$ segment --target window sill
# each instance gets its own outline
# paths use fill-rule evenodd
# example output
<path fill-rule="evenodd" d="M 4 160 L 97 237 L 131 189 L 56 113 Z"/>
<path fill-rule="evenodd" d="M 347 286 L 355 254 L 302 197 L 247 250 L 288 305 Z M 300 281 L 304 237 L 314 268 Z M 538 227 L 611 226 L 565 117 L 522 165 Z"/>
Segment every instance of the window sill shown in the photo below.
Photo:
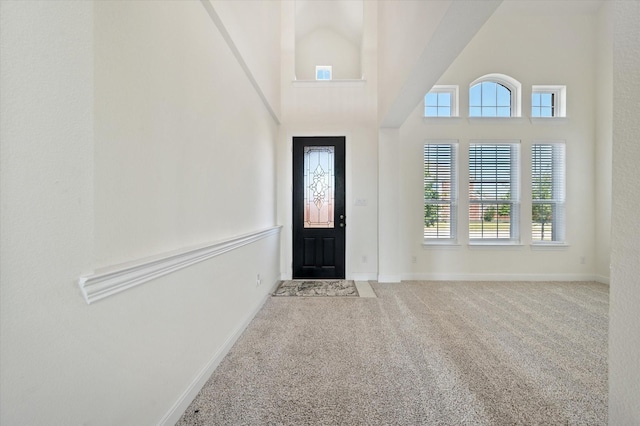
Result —
<path fill-rule="evenodd" d="M 367 81 L 363 79 L 345 79 L 337 80 L 296 80 L 292 81 L 293 88 L 320 88 L 337 87 L 364 87 Z"/>
<path fill-rule="evenodd" d="M 532 124 L 542 124 L 547 125 L 551 124 L 554 125 L 567 124 L 569 120 L 568 119 L 567 117 L 530 117 L 529 119 Z"/>
<path fill-rule="evenodd" d="M 470 124 L 522 124 L 526 122 L 526 118 L 522 117 L 468 117 L 467 119 Z"/>
<path fill-rule="evenodd" d="M 570 248 L 569 244 L 563 243 L 559 243 L 550 242 L 546 243 L 531 243 L 529 247 L 533 250 L 566 250 L 569 246 Z"/>

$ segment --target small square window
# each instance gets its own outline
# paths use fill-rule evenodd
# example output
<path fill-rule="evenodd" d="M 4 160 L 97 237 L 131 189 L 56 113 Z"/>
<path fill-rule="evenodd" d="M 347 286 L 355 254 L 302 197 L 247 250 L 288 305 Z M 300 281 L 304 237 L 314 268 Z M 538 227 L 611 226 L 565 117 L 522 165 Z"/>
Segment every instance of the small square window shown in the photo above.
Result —
<path fill-rule="evenodd" d="M 566 86 L 532 86 L 532 93 L 531 117 L 535 118 L 566 117 Z"/>
<path fill-rule="evenodd" d="M 457 100 L 458 96 L 458 86 L 434 86 L 430 92 L 425 97 L 425 101 L 424 117 L 454 117 L 458 116 Z"/>
<path fill-rule="evenodd" d="M 332 80 L 332 66 L 316 66 L 316 80 Z"/>

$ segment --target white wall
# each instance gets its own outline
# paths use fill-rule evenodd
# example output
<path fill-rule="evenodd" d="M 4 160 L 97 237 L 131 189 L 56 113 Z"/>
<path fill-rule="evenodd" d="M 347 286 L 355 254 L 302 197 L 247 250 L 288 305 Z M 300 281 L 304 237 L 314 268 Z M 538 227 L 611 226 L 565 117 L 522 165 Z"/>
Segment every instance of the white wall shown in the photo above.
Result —
<path fill-rule="evenodd" d="M 640 393 L 640 317 L 637 310 L 640 305 L 640 262 L 640 243 L 638 237 L 640 233 L 640 221 L 637 214 L 640 209 L 640 195 L 638 189 L 638 164 L 640 160 L 640 124 L 637 117 L 640 95 L 640 28 L 638 24 L 640 17 L 640 2 L 615 1 L 614 5 L 613 22 L 614 33 L 613 75 L 613 185 L 611 274 L 610 295 L 609 356 L 609 425 L 634 425 L 640 423 L 640 405 L 637 400 Z"/>
<path fill-rule="evenodd" d="M 383 117 L 389 110 L 399 91 L 409 76 L 419 58 L 448 8 L 452 1 L 431 1 L 409 0 L 404 1 L 382 0 L 377 2 L 379 7 L 377 36 L 378 42 L 378 110 L 379 118 Z"/>
<path fill-rule="evenodd" d="M 274 139 L 278 127 L 260 105 L 260 100 L 237 65 L 229 49 L 199 2 L 164 2 L 152 5 L 144 2 L 97 2 L 95 18 L 96 48 L 96 259 L 100 267 L 247 233 L 272 226 L 275 218 L 273 176 L 275 165 Z M 189 25 L 169 24 L 171 20 Z"/>
<path fill-rule="evenodd" d="M 362 79 L 361 62 L 361 51 L 360 46 L 352 43 L 345 37 L 329 28 L 319 28 L 296 41 L 295 54 L 295 59 L 296 78 L 300 80 L 315 80 L 315 66 L 320 65 L 332 65 L 332 79 Z"/>
<path fill-rule="evenodd" d="M 78 333 L 78 312 L 87 309 L 74 282 L 80 273 L 89 270 L 92 260 L 93 208 L 93 114 L 92 4 L 71 2 L 25 2 L 1 1 L 0 5 L 1 49 L 0 105 L 1 175 L 1 193 L 0 320 L 1 334 L 0 349 L 1 407 L 0 424 L 72 423 L 75 411 L 84 411 L 96 395 L 90 391 L 85 398 L 72 388 L 92 376 L 91 369 L 103 367 L 95 365 L 92 344 L 84 339 L 92 330 Z M 70 397 L 77 398 L 75 404 L 60 401 Z"/>
<path fill-rule="evenodd" d="M 377 5 L 373 2 L 364 2 L 364 21 L 362 67 L 367 80 L 344 87 L 337 82 L 308 83 L 294 82 L 295 57 L 294 53 L 295 35 L 295 5 L 291 2 L 284 2 L 282 20 L 282 124 L 279 131 L 278 144 L 278 223 L 283 224 L 281 262 L 281 271 L 283 278 L 291 277 L 292 245 L 291 236 L 292 136 L 346 136 L 346 216 L 347 222 L 346 273 L 348 278 L 363 279 L 375 279 L 377 271 L 377 193 L 377 153 L 376 96 L 377 75 L 376 66 L 376 47 Z M 366 199 L 367 206 L 355 206 L 356 199 Z"/>
<path fill-rule="evenodd" d="M 87 306 L 76 284 L 79 276 L 101 268 L 275 226 L 275 122 L 200 2 L 41 2 L 1 1 L 0 5 L 2 70 L 1 83 L 2 196 L 1 285 L 1 424 L 157 424 L 176 420 L 234 338 L 261 305 L 279 276 L 279 239 L 276 235 Z M 260 273 L 263 285 L 256 287 L 256 274 Z"/>
<path fill-rule="evenodd" d="M 596 72 L 596 147 L 595 160 L 596 198 L 595 202 L 596 212 L 596 273 L 600 281 L 609 283 L 610 273 L 611 231 L 611 211 L 612 173 L 612 134 L 613 112 L 613 99 L 611 95 L 613 90 L 613 2 L 604 2 L 598 13 L 597 55 Z"/>
<path fill-rule="evenodd" d="M 276 30 L 280 25 L 280 1 L 245 1 L 209 0 L 219 16 L 235 45 L 238 49 L 272 109 L 278 117 L 281 108 L 280 95 L 280 33 Z"/>
<path fill-rule="evenodd" d="M 401 128 L 400 183 L 402 190 L 399 203 L 402 245 L 401 263 L 405 278 L 440 278 L 573 279 L 591 279 L 595 274 L 594 153 L 594 106 L 595 17 L 586 15 L 553 15 L 523 16 L 516 13 L 495 13 L 441 78 L 438 84 L 458 84 L 460 91 L 460 119 L 422 119 L 423 105 L 419 105 Z M 468 198 L 466 165 L 468 161 L 468 146 L 471 139 L 521 139 L 521 202 L 521 246 L 505 248 L 472 248 L 468 246 Z M 531 189 L 526 177 L 530 168 L 530 146 L 534 140 L 565 140 L 567 147 L 567 248 L 535 251 L 530 248 Z M 422 173 L 422 147 L 427 139 L 459 139 L 459 247 L 423 248 Z M 541 84 L 567 84 L 567 119 L 557 123 L 531 123 L 528 118 L 485 121 L 468 121 L 468 85 L 479 76 L 494 72 L 504 73 L 520 81 L 522 85 L 522 110 L 525 117 L 530 114 L 531 86 Z"/>

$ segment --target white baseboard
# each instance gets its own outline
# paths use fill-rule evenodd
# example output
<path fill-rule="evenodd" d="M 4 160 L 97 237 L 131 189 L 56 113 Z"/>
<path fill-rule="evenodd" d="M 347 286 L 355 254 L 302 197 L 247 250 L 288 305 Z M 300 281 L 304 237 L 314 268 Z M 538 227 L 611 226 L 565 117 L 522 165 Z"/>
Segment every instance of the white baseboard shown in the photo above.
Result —
<path fill-rule="evenodd" d="M 398 274 L 396 275 L 378 275 L 377 280 L 378 282 L 383 283 L 396 283 L 401 282 L 402 278 L 402 275 Z"/>
<path fill-rule="evenodd" d="M 589 274 L 475 274 L 421 273 L 409 273 L 407 274 L 402 274 L 402 280 L 446 281 L 597 281 L 596 276 Z"/>
<path fill-rule="evenodd" d="M 282 272 L 280 278 L 280 280 L 285 281 L 292 280 L 292 273 L 290 272 Z"/>
<path fill-rule="evenodd" d="M 355 281 L 374 281 L 378 278 L 376 273 L 351 273 L 347 278 L 347 279 Z"/>
<path fill-rule="evenodd" d="M 596 275 L 594 276 L 594 280 L 598 282 L 603 284 L 610 285 L 610 276 Z"/>
<path fill-rule="evenodd" d="M 191 383 L 160 421 L 158 425 L 164 426 L 175 425 L 181 417 L 211 376 L 215 370 L 253 319 L 264 305 L 276 288 L 278 283 L 276 282 L 262 300 L 255 308 L 250 311 L 239 325 L 216 352 L 213 356 L 194 378 Z"/>

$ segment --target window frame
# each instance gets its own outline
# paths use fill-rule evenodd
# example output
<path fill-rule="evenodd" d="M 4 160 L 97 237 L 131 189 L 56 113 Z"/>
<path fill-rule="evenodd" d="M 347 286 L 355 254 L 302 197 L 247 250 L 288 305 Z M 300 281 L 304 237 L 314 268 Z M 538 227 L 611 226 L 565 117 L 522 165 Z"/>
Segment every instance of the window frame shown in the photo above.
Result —
<path fill-rule="evenodd" d="M 423 117 L 428 118 L 450 118 L 459 117 L 459 87 L 456 85 L 434 85 L 430 91 L 426 94 L 425 94 L 423 102 L 424 106 Z M 450 102 L 450 115 L 427 115 L 427 96 L 430 94 L 438 94 L 441 93 L 449 93 L 451 101 Z"/>
<path fill-rule="evenodd" d="M 530 109 L 531 118 L 536 119 L 547 119 L 562 118 L 566 117 L 566 85 L 533 85 L 531 93 L 531 111 Z M 552 110 L 556 113 L 550 117 L 534 116 L 533 111 L 533 97 L 535 93 L 541 94 L 548 93 L 553 95 L 553 100 Z"/>
<path fill-rule="evenodd" d="M 458 183 L 458 163 L 459 141 L 448 139 L 437 139 L 433 140 L 426 140 L 423 145 L 423 217 L 422 223 L 423 233 L 423 245 L 449 244 L 453 245 L 457 243 L 458 217 L 458 196 L 459 192 Z M 448 199 L 435 198 L 427 199 L 424 195 L 426 191 L 427 177 L 426 179 L 427 165 L 427 146 L 450 146 L 449 157 L 449 174 L 448 181 L 445 179 L 434 181 L 437 183 L 449 183 L 449 195 Z M 449 208 L 449 237 L 427 237 L 424 218 L 427 205 L 441 205 L 448 204 Z"/>
<path fill-rule="evenodd" d="M 534 140 L 530 148 L 531 170 L 530 178 L 531 188 L 531 226 L 530 230 L 531 234 L 531 245 L 543 246 L 566 245 L 566 239 L 566 141 L 562 140 Z M 552 193 L 550 199 L 534 198 L 535 195 L 536 163 L 534 156 L 536 146 L 544 146 L 542 145 L 550 146 L 552 150 L 551 159 L 551 177 L 552 175 L 551 188 Z M 536 204 L 553 204 L 552 213 L 552 233 L 551 240 L 534 239 L 534 220 L 533 209 Z"/>
<path fill-rule="evenodd" d="M 470 245 L 520 245 L 521 200 L 520 196 L 521 152 L 521 140 L 491 140 L 471 140 L 469 144 L 467 169 L 468 173 L 468 202 L 467 219 L 469 227 L 467 236 Z M 474 146 L 510 146 L 509 175 L 509 200 L 497 199 L 492 199 L 480 200 L 471 198 L 474 193 L 471 188 L 473 184 L 482 183 L 482 180 L 478 181 L 472 176 L 472 152 Z M 471 231 L 471 218 L 473 206 L 478 205 L 482 206 L 480 212 L 484 211 L 483 204 L 494 205 L 506 204 L 510 205 L 509 222 L 509 238 L 502 238 L 498 237 L 492 238 L 473 238 Z"/>
<path fill-rule="evenodd" d="M 315 73 L 316 81 L 332 81 L 332 66 L 330 65 L 316 65 L 315 69 Z M 319 70 L 324 72 L 328 71 L 329 74 L 329 78 L 325 79 L 326 78 L 318 78 L 318 74 Z"/>
<path fill-rule="evenodd" d="M 522 96 L 521 91 L 521 83 L 512 77 L 505 74 L 491 73 L 480 77 L 470 83 L 468 92 L 469 106 L 468 117 L 476 119 L 496 118 L 503 119 L 517 117 L 521 117 L 521 100 Z M 490 82 L 502 85 L 510 91 L 510 117 L 497 117 L 478 115 L 471 115 L 471 98 L 470 94 L 473 87 L 484 82 Z"/>

